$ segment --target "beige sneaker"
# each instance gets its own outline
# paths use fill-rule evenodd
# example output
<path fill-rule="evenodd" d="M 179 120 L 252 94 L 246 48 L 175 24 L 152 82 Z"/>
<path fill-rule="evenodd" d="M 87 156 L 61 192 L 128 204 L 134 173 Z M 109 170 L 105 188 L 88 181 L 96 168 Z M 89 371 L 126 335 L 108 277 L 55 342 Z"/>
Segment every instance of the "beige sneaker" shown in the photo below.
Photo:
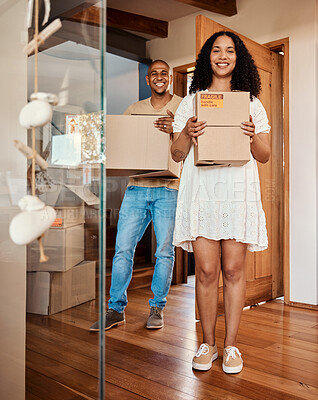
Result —
<path fill-rule="evenodd" d="M 223 351 L 223 360 L 222 367 L 224 372 L 227 373 L 238 373 L 242 370 L 243 366 L 243 361 L 241 355 L 241 354 L 237 348 L 233 346 L 227 346 Z"/>
<path fill-rule="evenodd" d="M 199 348 L 195 356 L 192 361 L 192 368 L 198 370 L 202 370 L 204 371 L 209 370 L 212 366 L 212 362 L 216 360 L 218 357 L 218 353 L 216 345 L 212 346 L 208 345 L 207 343 L 203 343 Z"/>

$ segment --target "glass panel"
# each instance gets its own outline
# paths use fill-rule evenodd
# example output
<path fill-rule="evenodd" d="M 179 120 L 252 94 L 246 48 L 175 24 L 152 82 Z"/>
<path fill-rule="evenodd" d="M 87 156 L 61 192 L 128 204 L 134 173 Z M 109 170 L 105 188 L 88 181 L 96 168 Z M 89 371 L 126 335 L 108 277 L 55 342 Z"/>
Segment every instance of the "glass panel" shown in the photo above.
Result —
<path fill-rule="evenodd" d="M 90 327 L 96 322 L 97 327 L 104 323 L 105 301 L 105 223 L 106 195 L 104 140 L 105 102 L 104 97 L 105 1 L 33 1 L 0 1 L 0 26 L 2 37 L 1 86 L 4 92 L 1 101 L 3 130 L 0 163 L 1 190 L 0 195 L 0 266 L 1 319 L 0 351 L 1 363 L 0 374 L 8 383 L 0 385 L 0 399 L 71 399 L 75 398 L 104 399 L 104 365 L 105 359 L 104 330 L 91 331 Z M 39 48 L 31 45 L 34 37 L 39 37 Z M 30 18 L 30 28 L 25 28 L 26 13 Z"/>
<path fill-rule="evenodd" d="M 1 134 L 0 159 L 0 361 L 0 399 L 24 400 L 25 372 L 25 284 L 26 253 L 25 246 L 18 246 L 11 239 L 9 233 L 10 223 L 19 210 L 17 205 L 20 198 L 26 194 L 26 158 L 15 148 L 13 140 L 18 140 L 26 144 L 26 130 L 20 126 L 18 120 L 19 112 L 26 102 L 27 82 L 27 59 L 22 50 L 27 38 L 26 30 L 24 26 L 25 14 L 25 1 L 13 1 L 0 1 L 0 29 L 1 35 L 0 48 L 1 52 L 0 73 L 0 84 L 2 94 L 0 98 Z"/>

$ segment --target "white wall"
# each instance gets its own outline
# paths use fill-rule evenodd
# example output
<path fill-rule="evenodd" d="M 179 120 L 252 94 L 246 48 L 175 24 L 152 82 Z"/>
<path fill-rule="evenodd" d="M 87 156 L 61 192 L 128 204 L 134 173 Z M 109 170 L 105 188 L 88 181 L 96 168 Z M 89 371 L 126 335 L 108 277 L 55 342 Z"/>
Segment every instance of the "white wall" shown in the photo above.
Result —
<path fill-rule="evenodd" d="M 316 57 L 317 47 L 317 0 L 310 0 L 237 0 L 238 14 L 232 17 L 228 17 L 204 11 L 200 13 L 256 41 L 263 43 L 286 37 L 290 38 L 290 178 L 290 301 L 314 304 L 318 303 L 317 274 L 317 184 L 316 130 L 317 118 L 317 77 L 318 61 Z M 147 50 L 149 58 L 163 58 L 173 67 L 195 61 L 195 17 L 197 13 L 169 23 L 169 39 L 156 39 L 148 42 Z"/>
<path fill-rule="evenodd" d="M 69 105 L 81 107 L 84 112 L 93 112 L 101 109 L 100 92 L 100 51 L 83 45 L 74 43 L 69 41 L 56 46 L 39 53 L 38 58 L 38 83 L 40 91 L 48 92 L 57 94 L 59 98 L 59 105 Z M 34 91 L 34 55 L 28 58 L 28 96 Z"/>
<path fill-rule="evenodd" d="M 139 81 L 138 62 L 120 57 L 109 53 L 107 53 L 106 60 L 106 84 L 107 106 L 107 114 L 122 114 L 129 105 L 139 100 Z"/>
<path fill-rule="evenodd" d="M 90 112 L 100 110 L 100 51 L 89 47 L 71 42 L 66 42 L 44 51 L 39 54 L 39 69 L 38 74 L 39 86 L 40 90 L 55 93 L 59 96 L 61 105 L 73 105 L 81 107 L 86 112 Z M 107 114 L 122 114 L 129 105 L 139 100 L 139 83 L 138 62 L 129 60 L 106 52 L 106 84 L 107 106 Z M 28 59 L 29 74 L 28 75 L 28 83 L 29 95 L 33 92 L 34 72 L 34 58 L 33 56 Z"/>
<path fill-rule="evenodd" d="M 20 40 L 24 37 L 27 41 L 27 36 L 24 30 L 24 19 L 26 3 L 24 0 L 0 2 L 0 52 L 1 56 L 0 69 L 0 85 L 1 89 L 0 106 L 1 130 L 0 165 L 0 304 L 0 399 L 24 400 L 25 384 L 25 303 L 26 267 L 25 246 L 15 246 L 10 239 L 8 233 L 9 222 L 18 209 L 12 205 L 12 198 L 9 193 L 7 179 L 12 177 L 15 187 L 23 194 L 24 187 L 20 185 L 18 179 L 26 182 L 26 159 L 13 147 L 13 139 L 18 139 L 26 143 L 26 131 L 19 126 L 18 119 L 19 111 L 26 102 L 27 94 L 27 58 L 22 52 L 23 44 Z M 15 188 L 11 188 L 11 195 L 13 194 Z"/>
<path fill-rule="evenodd" d="M 318 68 L 317 69 L 318 61 L 318 0 L 316 0 L 316 50 L 315 54 L 316 60 L 316 94 L 318 94 Z M 316 277 L 317 275 L 316 284 L 317 286 L 316 291 L 317 295 L 317 299 L 316 303 L 318 303 L 318 266 L 317 264 Z M 316 138 L 318 134 L 318 114 L 316 114 Z M 318 110 L 318 95 L 316 97 L 316 104 L 315 109 Z M 316 154 L 318 155 L 318 141 L 316 141 Z M 316 158 L 316 169 L 318 172 L 318 156 Z M 316 196 L 317 204 L 316 206 L 318 210 L 318 196 Z M 317 227 L 318 225 L 318 215 L 316 215 L 317 221 Z M 318 245 L 316 248 L 316 252 L 318 252 Z M 318 256 L 317 254 L 317 258 L 318 260 Z"/>

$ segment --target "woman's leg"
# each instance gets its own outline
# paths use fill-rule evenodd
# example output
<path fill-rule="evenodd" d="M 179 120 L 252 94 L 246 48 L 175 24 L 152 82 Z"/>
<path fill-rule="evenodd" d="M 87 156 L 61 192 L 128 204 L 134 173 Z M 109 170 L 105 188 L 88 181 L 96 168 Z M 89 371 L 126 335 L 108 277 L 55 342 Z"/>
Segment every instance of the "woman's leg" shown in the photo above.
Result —
<path fill-rule="evenodd" d="M 220 242 L 211 240 L 199 236 L 193 244 L 193 247 L 195 259 L 196 289 L 196 297 L 198 308 L 200 315 L 200 319 L 203 332 L 203 342 L 208 344 L 211 346 L 215 345 L 215 330 L 218 305 L 218 287 L 220 268 Z"/>
<path fill-rule="evenodd" d="M 224 346 L 236 346 L 236 340 L 240 322 L 243 306 L 244 308 L 246 283 L 245 276 L 245 263 L 247 244 L 241 243 L 234 240 L 221 240 L 221 258 L 223 278 L 223 291 L 225 315 L 226 333 Z"/>

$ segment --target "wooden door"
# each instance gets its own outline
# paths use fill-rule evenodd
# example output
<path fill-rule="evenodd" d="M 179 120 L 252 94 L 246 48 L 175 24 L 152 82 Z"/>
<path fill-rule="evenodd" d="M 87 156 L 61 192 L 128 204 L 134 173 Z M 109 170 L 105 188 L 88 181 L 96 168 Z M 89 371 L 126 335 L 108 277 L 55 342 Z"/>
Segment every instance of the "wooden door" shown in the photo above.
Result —
<path fill-rule="evenodd" d="M 258 163 L 263 207 L 265 212 L 269 245 L 266 251 L 254 253 L 247 252 L 246 271 L 246 305 L 251 305 L 277 297 L 283 294 L 283 287 L 282 272 L 283 268 L 282 255 L 282 238 L 283 232 L 279 223 L 283 201 L 279 186 L 282 182 L 283 168 L 283 156 L 282 140 L 271 140 L 272 154 L 269 162 L 265 164 Z M 259 97 L 266 110 L 271 125 L 279 126 L 273 119 L 280 118 L 276 111 L 272 113 L 272 104 L 276 105 L 281 102 L 279 89 L 272 90 L 272 84 L 278 85 L 279 78 L 275 75 L 279 73 L 276 67 L 278 62 L 278 55 L 272 52 L 266 47 L 203 16 L 196 16 L 196 51 L 197 55 L 205 42 L 213 33 L 223 30 L 232 31 L 241 37 L 252 56 L 258 69 L 262 84 L 262 91 Z M 222 279 L 220 279 L 220 306 L 223 306 L 223 294 Z M 282 135 L 282 132 L 273 132 L 273 135 Z"/>

